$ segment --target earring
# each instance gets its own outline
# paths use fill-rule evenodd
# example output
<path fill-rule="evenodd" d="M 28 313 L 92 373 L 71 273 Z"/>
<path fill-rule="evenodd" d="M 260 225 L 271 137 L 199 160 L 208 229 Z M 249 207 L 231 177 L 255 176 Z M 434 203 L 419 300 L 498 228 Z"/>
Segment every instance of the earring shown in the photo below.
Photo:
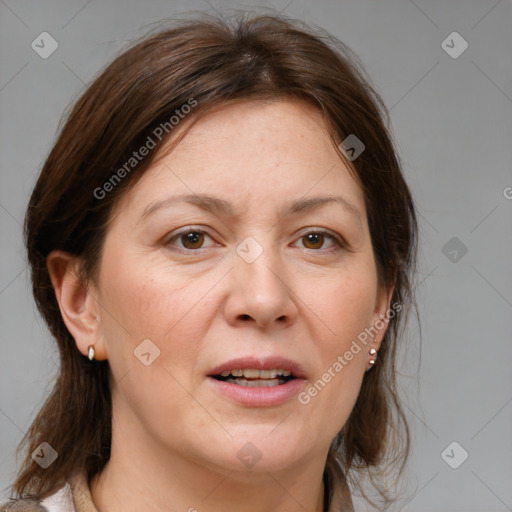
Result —
<path fill-rule="evenodd" d="M 93 360 L 95 356 L 95 352 L 94 345 L 90 345 L 88 348 L 88 359 L 92 361 Z"/>
<path fill-rule="evenodd" d="M 375 348 L 371 348 L 369 353 L 370 353 L 371 356 L 373 356 L 372 359 L 369 360 L 369 364 L 373 366 L 375 364 L 377 357 L 377 352 Z"/>

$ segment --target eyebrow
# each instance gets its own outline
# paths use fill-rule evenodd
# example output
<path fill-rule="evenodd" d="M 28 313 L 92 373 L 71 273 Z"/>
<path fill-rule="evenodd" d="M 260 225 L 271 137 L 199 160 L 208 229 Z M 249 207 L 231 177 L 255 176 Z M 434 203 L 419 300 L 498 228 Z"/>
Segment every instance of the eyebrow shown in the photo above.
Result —
<path fill-rule="evenodd" d="M 152 214 L 158 210 L 172 206 L 181 203 L 186 203 L 194 205 L 207 212 L 228 216 L 235 217 L 235 211 L 232 204 L 225 200 L 217 197 L 206 194 L 185 194 L 171 197 L 148 205 L 140 217 L 139 222 Z M 342 196 L 319 196 L 308 198 L 300 199 L 290 203 L 286 206 L 283 212 L 284 216 L 297 214 L 319 208 L 331 203 L 338 204 L 343 207 L 346 211 L 356 217 L 362 227 L 362 216 L 357 207 Z"/>

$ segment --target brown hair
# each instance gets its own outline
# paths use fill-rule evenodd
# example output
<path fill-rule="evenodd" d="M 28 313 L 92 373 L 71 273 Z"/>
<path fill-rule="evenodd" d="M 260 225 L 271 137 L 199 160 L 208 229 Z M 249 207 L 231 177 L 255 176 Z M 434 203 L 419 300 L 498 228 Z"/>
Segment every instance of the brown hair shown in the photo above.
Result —
<path fill-rule="evenodd" d="M 351 133 L 364 143 L 365 151 L 349 165 L 364 191 L 371 238 L 381 283 L 396 283 L 391 303 L 404 306 L 389 321 L 389 326 L 379 351 L 378 365 L 365 374 L 356 405 L 329 452 L 326 468 L 327 484 L 346 475 L 355 488 L 359 481 L 350 478 L 352 470 L 370 471 L 399 463 L 401 475 L 409 450 L 409 431 L 398 396 L 396 378 L 396 353 L 409 306 L 414 304 L 411 282 L 416 270 L 417 224 L 412 197 L 401 172 L 401 165 L 388 129 L 390 117 L 379 95 L 370 84 L 356 55 L 343 43 L 318 28 L 313 31 L 301 22 L 279 15 L 241 15 L 231 20 L 203 14 L 145 36 L 109 64 L 91 83 L 72 108 L 47 159 L 31 196 L 25 219 L 25 238 L 36 303 L 59 347 L 60 371 L 53 389 L 19 445 L 17 453 L 26 445 L 26 455 L 12 488 L 19 497 L 42 497 L 61 487 L 75 470 L 85 470 L 90 478 L 101 470 L 110 457 L 112 408 L 108 361 L 90 361 L 80 353 L 62 319 L 45 262 L 51 250 L 61 249 L 81 258 L 84 280 L 94 280 L 112 207 L 155 161 L 158 151 L 151 151 L 132 166 L 125 166 L 135 152 L 160 133 L 159 145 L 173 138 L 171 117 L 185 111 L 183 105 L 194 105 L 190 118 L 196 120 L 211 109 L 235 101 L 293 98 L 314 105 L 325 119 L 336 148 Z M 35 464 L 30 455 L 42 441 L 50 444 L 60 455 L 46 470 Z M 390 503 L 385 487 L 371 479 L 385 503 Z M 340 157 L 348 161 L 346 153 L 340 151 Z"/>

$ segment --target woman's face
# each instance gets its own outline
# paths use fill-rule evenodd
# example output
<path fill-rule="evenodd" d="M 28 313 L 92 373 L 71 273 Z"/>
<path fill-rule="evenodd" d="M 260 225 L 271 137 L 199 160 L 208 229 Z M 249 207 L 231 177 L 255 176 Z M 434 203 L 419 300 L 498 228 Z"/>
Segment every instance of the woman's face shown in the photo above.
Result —
<path fill-rule="evenodd" d="M 98 359 L 108 359 L 113 378 L 114 430 L 123 429 L 125 437 L 147 444 L 147 449 L 166 450 L 208 466 L 234 470 L 271 471 L 325 456 L 332 440 L 345 423 L 356 400 L 365 370 L 369 368 L 369 350 L 383 338 L 382 329 L 374 345 L 361 343 L 357 337 L 387 311 L 389 293 L 379 287 L 362 192 L 332 144 L 320 114 L 309 105 L 289 101 L 268 103 L 252 102 L 228 105 L 198 122 L 172 152 L 155 164 L 117 205 L 105 239 L 98 280 L 90 290 L 98 309 L 99 329 L 95 342 Z M 326 196 L 340 198 L 335 201 L 312 201 Z"/>

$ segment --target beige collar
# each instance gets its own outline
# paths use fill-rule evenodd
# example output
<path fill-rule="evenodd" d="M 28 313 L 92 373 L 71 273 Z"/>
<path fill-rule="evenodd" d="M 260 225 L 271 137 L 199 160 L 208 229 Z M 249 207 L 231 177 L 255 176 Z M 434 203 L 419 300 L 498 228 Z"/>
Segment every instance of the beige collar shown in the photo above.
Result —
<path fill-rule="evenodd" d="M 72 490 L 72 496 L 75 509 L 76 512 L 98 512 L 93 502 L 90 491 L 89 484 L 86 472 L 82 471 L 74 474 L 72 478 L 69 479 L 69 483 Z"/>

